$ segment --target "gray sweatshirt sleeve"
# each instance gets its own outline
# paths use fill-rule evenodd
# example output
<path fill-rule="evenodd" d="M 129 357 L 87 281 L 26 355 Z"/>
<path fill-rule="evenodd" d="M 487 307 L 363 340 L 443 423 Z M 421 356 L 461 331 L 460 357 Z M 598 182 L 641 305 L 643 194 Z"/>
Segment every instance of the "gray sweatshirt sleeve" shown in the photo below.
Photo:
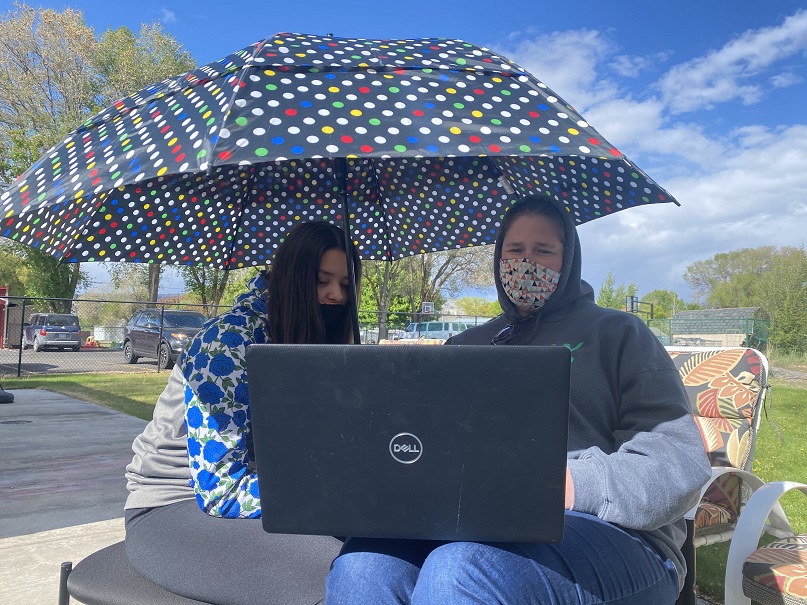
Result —
<path fill-rule="evenodd" d="M 132 446 L 134 454 L 132 461 L 126 468 L 127 487 L 130 493 L 124 509 L 145 508 L 167 505 L 179 501 L 194 498 L 193 489 L 190 485 L 190 473 L 185 422 L 184 380 L 178 363 L 171 372 L 166 386 L 156 404 L 152 420 L 135 440 Z"/>
<path fill-rule="evenodd" d="M 656 529 L 682 517 L 697 502 L 700 489 L 710 477 L 710 467 L 700 435 L 691 414 L 686 394 L 677 371 L 663 347 L 654 342 L 645 342 L 640 355 L 626 353 L 631 347 L 623 347 L 613 375 L 618 377 L 613 385 L 616 408 L 616 425 L 611 452 L 596 445 L 571 454 L 568 465 L 575 491 L 573 508 L 627 528 L 642 530 Z"/>

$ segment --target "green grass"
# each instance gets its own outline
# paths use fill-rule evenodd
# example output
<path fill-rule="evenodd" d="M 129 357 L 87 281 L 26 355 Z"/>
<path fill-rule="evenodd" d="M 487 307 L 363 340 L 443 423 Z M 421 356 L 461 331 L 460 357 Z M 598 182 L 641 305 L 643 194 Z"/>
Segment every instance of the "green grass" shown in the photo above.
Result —
<path fill-rule="evenodd" d="M 807 422 L 807 388 L 799 388 L 774 379 L 768 402 L 768 418 L 762 418 L 753 469 L 764 481 L 791 480 L 807 483 Z M 166 384 L 169 372 L 162 373 L 61 375 L 3 379 L 3 387 L 9 390 L 25 388 L 43 388 L 59 392 L 108 407 L 150 421 L 156 400 Z M 698 548 L 697 553 L 697 581 L 699 593 L 714 601 L 722 602 L 725 567 L 729 543 L 723 543 Z M 786 494 L 781 502 L 795 531 L 807 531 L 807 498 L 801 492 Z M 781 441 L 777 431 L 777 424 L 782 436 Z"/>
<path fill-rule="evenodd" d="M 2 387 L 7 390 L 39 388 L 51 390 L 104 406 L 146 420 L 151 420 L 155 403 L 166 384 L 171 372 L 130 373 L 68 374 L 46 376 L 33 376 L 16 378 L 3 378 Z"/>
<path fill-rule="evenodd" d="M 768 419 L 763 415 L 759 433 L 753 467 L 754 473 L 767 482 L 779 480 L 789 480 L 807 483 L 807 466 L 804 462 L 807 458 L 807 389 L 795 387 L 776 380 L 772 380 L 773 387 L 769 395 Z M 715 601 L 722 603 L 724 591 L 724 575 L 729 546 L 728 542 L 698 548 L 696 555 L 698 592 Z M 807 496 L 800 492 L 792 492 L 785 495 L 780 501 L 794 530 L 798 532 L 807 531 Z M 765 536 L 762 543 L 770 542 L 772 538 Z M 782 441 L 779 437 L 776 425 L 781 429 Z"/>
<path fill-rule="evenodd" d="M 787 353 L 781 353 L 771 350 L 767 356 L 770 366 L 779 367 L 790 369 L 803 370 L 807 370 L 807 354 Z"/>

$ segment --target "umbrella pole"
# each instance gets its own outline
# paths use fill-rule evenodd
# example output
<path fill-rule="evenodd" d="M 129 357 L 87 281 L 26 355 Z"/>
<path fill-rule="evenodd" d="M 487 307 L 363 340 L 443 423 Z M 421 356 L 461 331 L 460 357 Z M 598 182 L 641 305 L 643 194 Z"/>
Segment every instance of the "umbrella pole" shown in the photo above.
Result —
<path fill-rule="evenodd" d="M 357 287 L 355 275 L 355 268 L 353 256 L 350 252 L 351 248 L 351 233 L 349 221 L 349 210 L 347 186 L 347 162 L 345 157 L 338 157 L 334 159 L 334 171 L 340 192 L 342 203 L 342 219 L 346 253 L 349 284 L 348 290 L 349 296 L 349 302 L 351 309 L 351 322 L 353 331 L 354 343 L 361 344 L 358 315 L 358 306 Z"/>

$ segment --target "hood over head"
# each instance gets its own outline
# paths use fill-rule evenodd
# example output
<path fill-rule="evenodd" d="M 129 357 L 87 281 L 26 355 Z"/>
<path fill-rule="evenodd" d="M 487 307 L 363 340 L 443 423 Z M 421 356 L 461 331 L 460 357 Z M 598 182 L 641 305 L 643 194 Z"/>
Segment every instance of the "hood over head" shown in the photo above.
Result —
<path fill-rule="evenodd" d="M 531 318 L 547 317 L 561 313 L 577 300 L 583 298 L 593 300 L 593 288 L 581 279 L 581 251 L 577 232 L 572 218 L 564 204 L 542 195 L 531 195 L 523 198 L 509 208 L 496 238 L 494 257 L 494 274 L 499 302 L 508 321 L 527 324 Z M 512 220 L 517 220 L 518 216 L 531 215 L 523 208 L 535 204 L 548 204 L 556 210 L 563 222 L 565 239 L 563 263 L 557 288 L 542 307 L 527 317 L 522 317 L 517 307 L 507 295 L 501 282 L 500 263 L 504 238 Z"/>

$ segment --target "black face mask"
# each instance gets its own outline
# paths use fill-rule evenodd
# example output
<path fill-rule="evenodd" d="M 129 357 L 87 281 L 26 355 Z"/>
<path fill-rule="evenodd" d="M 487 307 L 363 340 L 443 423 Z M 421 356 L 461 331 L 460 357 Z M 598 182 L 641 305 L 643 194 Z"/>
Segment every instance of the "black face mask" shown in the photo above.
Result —
<path fill-rule="evenodd" d="M 321 314 L 325 329 L 326 343 L 333 344 L 344 344 L 346 333 L 346 321 L 349 311 L 349 305 L 331 304 L 320 304 Z"/>

